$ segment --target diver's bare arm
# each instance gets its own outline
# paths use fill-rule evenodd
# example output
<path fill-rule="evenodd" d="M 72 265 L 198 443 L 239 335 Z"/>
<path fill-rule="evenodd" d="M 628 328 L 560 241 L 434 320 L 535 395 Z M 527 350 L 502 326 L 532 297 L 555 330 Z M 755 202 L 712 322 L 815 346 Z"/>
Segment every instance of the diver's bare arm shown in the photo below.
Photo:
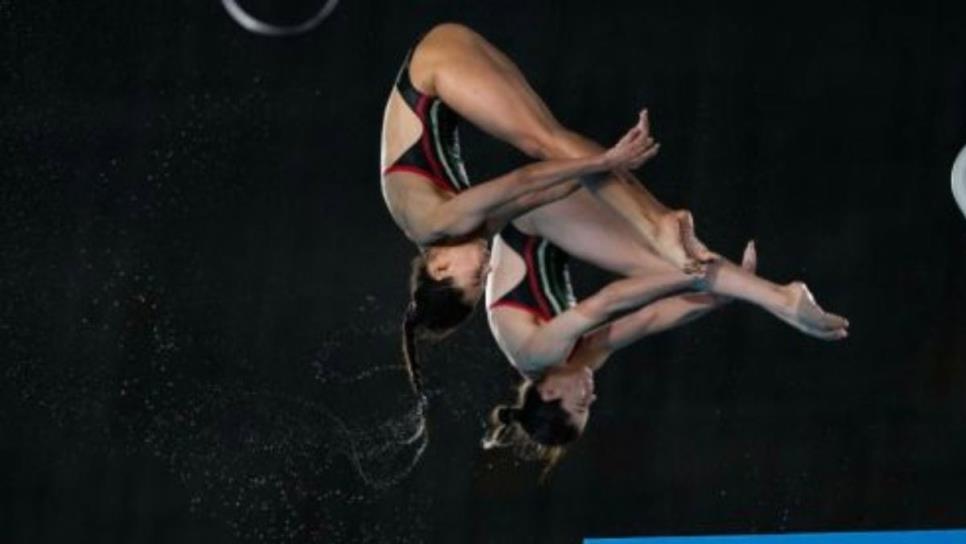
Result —
<path fill-rule="evenodd" d="M 586 334 L 620 313 L 643 305 L 677 291 L 696 287 L 701 280 L 675 272 L 628 278 L 613 282 L 591 296 L 534 330 L 527 338 L 518 352 L 519 366 L 536 372 L 565 360 L 577 341 Z"/>
<path fill-rule="evenodd" d="M 632 313 L 601 327 L 586 335 L 582 347 L 589 351 L 608 355 L 647 336 L 659 333 L 688 323 L 727 303 L 726 299 L 706 293 L 691 293 L 664 298 L 652 303 Z M 596 358 L 598 364 L 589 364 L 595 370 L 604 364 L 606 357 Z"/>
<path fill-rule="evenodd" d="M 500 232 L 506 224 L 518 217 L 532 210 L 567 197 L 582 187 L 581 178 L 575 178 L 553 186 L 526 194 L 496 209 L 487 221 L 486 229 L 488 233 L 494 234 Z"/>
<path fill-rule="evenodd" d="M 545 161 L 528 165 L 494 179 L 486 181 L 458 194 L 436 208 L 427 218 L 425 239 L 429 242 L 461 237 L 476 232 L 503 207 L 516 200 L 559 183 L 563 183 L 574 177 L 597 171 L 604 167 L 603 154 L 586 158 Z"/>
<path fill-rule="evenodd" d="M 617 167 L 636 168 L 653 156 L 657 151 L 652 139 L 646 138 L 639 127 L 635 125 L 611 149 L 585 157 L 548 160 L 529 164 L 497 178 L 477 185 L 459 194 L 437 207 L 428 217 L 428 224 L 423 230 L 428 234 L 422 238 L 427 242 L 468 235 L 485 226 L 490 218 L 497 216 L 513 218 L 538 206 L 563 197 L 575 190 L 573 178 L 605 172 Z M 545 191 L 561 184 L 566 188 L 560 191 Z"/>

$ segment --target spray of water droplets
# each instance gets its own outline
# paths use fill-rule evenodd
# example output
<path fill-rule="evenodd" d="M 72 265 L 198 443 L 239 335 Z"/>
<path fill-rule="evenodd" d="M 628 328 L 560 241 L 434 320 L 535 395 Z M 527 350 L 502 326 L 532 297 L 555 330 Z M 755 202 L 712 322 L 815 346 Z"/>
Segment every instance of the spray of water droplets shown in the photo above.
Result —
<path fill-rule="evenodd" d="M 424 401 L 416 400 L 405 388 L 405 371 L 399 364 L 385 364 L 357 372 L 350 368 L 359 362 L 339 359 L 341 341 L 332 343 L 309 359 L 306 370 L 315 369 L 317 398 L 283 392 L 246 378 L 207 380 L 187 369 L 186 336 L 161 324 L 150 327 L 154 357 L 147 366 L 137 364 L 113 375 L 108 369 L 50 373 L 32 357 L 4 368 L 5 383 L 18 393 L 20 410 L 43 411 L 53 424 L 47 432 L 52 435 L 71 431 L 84 438 L 87 449 L 106 450 L 122 458 L 147 454 L 163 463 L 190 493 L 192 510 L 221 519 L 239 536 L 267 542 L 285 542 L 303 538 L 339 542 L 362 530 L 351 525 L 352 513 L 374 505 L 412 472 L 428 445 Z M 397 402 L 369 402 L 368 408 L 354 400 L 372 396 L 370 387 L 385 389 L 390 381 L 400 386 Z M 342 342 L 354 336 L 344 332 Z M 421 508 L 418 499 L 410 507 Z"/>

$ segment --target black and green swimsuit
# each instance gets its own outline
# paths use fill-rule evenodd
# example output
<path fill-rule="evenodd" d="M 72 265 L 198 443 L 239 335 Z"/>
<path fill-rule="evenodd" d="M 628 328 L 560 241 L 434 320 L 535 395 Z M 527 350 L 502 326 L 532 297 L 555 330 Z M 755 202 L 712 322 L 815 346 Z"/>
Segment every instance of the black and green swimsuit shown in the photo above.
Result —
<path fill-rule="evenodd" d="M 438 98 L 424 94 L 414 87 L 409 76 L 409 67 L 412 54 L 412 49 L 407 55 L 396 79 L 395 86 L 407 104 L 418 117 L 423 127 L 421 138 L 408 149 L 403 155 L 384 171 L 384 174 L 400 171 L 415 173 L 425 178 L 444 191 L 451 193 L 457 193 L 469 188 L 471 184 L 467 176 L 464 163 L 461 156 L 458 127 L 462 118 Z"/>
<path fill-rule="evenodd" d="M 526 275 L 515 287 L 490 305 L 490 308 L 501 306 L 509 306 L 528 311 L 544 321 L 548 321 L 576 304 L 570 280 L 568 265 L 569 256 L 562 250 L 543 238 L 522 233 L 510 223 L 498 235 L 504 244 L 520 255 L 526 263 Z"/>

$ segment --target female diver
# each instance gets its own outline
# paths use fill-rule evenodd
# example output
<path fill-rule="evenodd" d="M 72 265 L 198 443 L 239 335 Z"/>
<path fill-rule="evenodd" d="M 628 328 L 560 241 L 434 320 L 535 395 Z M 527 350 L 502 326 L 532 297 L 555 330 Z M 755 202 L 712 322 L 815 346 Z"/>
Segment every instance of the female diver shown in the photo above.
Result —
<path fill-rule="evenodd" d="M 821 310 L 803 282 L 776 285 L 755 275 L 756 254 L 753 243 L 747 245 L 740 269 L 721 257 L 707 267 L 705 275 L 686 275 L 658 257 L 635 237 L 635 231 L 623 221 L 611 215 L 581 190 L 562 200 L 529 213 L 510 224 L 495 238 L 486 291 L 489 324 L 500 348 L 524 378 L 515 406 L 498 406 L 491 415 L 491 427 L 483 447 L 510 444 L 532 444 L 552 464 L 564 446 L 579 437 L 586 424 L 593 396 L 593 373 L 602 366 L 611 353 L 641 338 L 690 321 L 727 300 L 740 299 L 756 304 L 806 334 L 828 341 L 847 337 L 848 320 Z M 579 303 L 575 303 L 567 270 L 568 253 L 629 278 L 616 281 Z M 703 293 L 674 294 L 684 290 L 699 290 Z"/>
<path fill-rule="evenodd" d="M 411 280 L 412 299 L 404 318 L 404 347 L 411 353 L 417 332 L 437 337 L 444 336 L 467 317 L 482 294 L 481 280 L 487 258 L 486 239 L 510 218 L 566 196 L 578 188 L 578 176 L 609 170 L 610 175 L 582 179 L 583 185 L 625 219 L 656 252 L 678 268 L 693 271 L 714 258 L 694 236 L 690 213 L 665 209 L 628 172 L 657 153 L 659 147 L 650 136 L 646 122 L 639 123 L 638 136 L 627 135 L 646 148 L 639 156 L 609 157 L 601 146 L 562 128 L 509 59 L 475 32 L 456 24 L 442 24 L 428 32 L 406 58 L 385 109 L 381 158 L 383 195 L 392 216 L 407 236 L 424 250 L 413 262 Z M 460 155 L 457 126 L 461 117 L 542 162 L 482 184 L 470 185 Z"/>
<path fill-rule="evenodd" d="M 585 429 L 591 404 L 596 400 L 593 375 L 615 351 L 643 337 L 685 324 L 730 301 L 728 297 L 707 292 L 670 295 L 675 291 L 708 287 L 706 279 L 665 270 L 652 275 L 616 281 L 575 305 L 566 266 L 567 256 L 557 247 L 538 237 L 526 235 L 509 225 L 496 241 L 493 255 L 494 271 L 487 283 L 487 304 L 490 327 L 501 349 L 524 378 L 515 405 L 500 405 L 491 412 L 489 431 L 483 441 L 484 448 L 518 444 L 532 444 L 551 463 L 559 456 L 563 446 L 577 439 Z M 748 242 L 743 255 L 741 268 L 753 275 L 758 262 L 754 242 Z M 844 329 L 828 335 L 845 337 Z M 627 313 L 622 318 L 611 320 L 614 314 Z"/>

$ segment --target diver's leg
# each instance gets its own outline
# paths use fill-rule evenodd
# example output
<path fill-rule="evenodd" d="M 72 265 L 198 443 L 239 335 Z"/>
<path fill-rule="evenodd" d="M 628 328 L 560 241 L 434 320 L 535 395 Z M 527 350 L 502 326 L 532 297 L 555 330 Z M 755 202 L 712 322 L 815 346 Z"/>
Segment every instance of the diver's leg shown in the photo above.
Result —
<path fill-rule="evenodd" d="M 824 339 L 835 339 L 844 338 L 849 324 L 845 318 L 825 311 L 817 303 L 804 283 L 797 281 L 784 285 L 777 285 L 721 258 L 709 267 L 708 290 L 716 294 L 743 300 L 756 304 L 805 334 Z"/>

